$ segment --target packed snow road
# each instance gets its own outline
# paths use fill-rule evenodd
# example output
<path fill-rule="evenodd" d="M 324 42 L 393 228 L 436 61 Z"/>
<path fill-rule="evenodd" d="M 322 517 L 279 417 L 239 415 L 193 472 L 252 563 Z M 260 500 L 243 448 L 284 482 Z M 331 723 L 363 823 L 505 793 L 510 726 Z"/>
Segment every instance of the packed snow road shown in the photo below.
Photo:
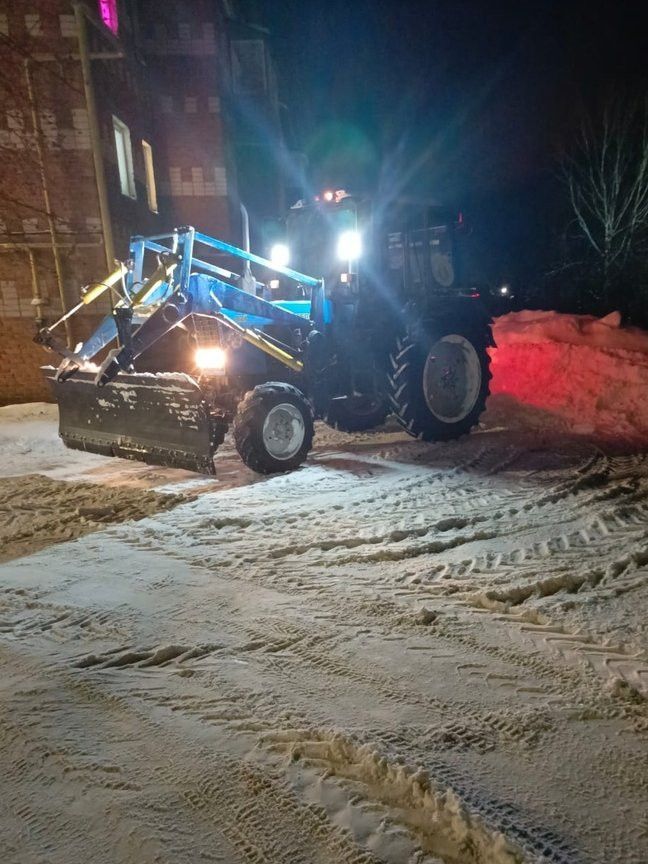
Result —
<path fill-rule="evenodd" d="M 566 436 L 530 410 L 513 418 L 505 400 L 492 401 L 483 430 L 456 443 L 423 446 L 394 431 L 350 437 L 319 428 L 317 448 L 306 468 L 289 475 L 258 479 L 224 450 L 216 480 L 59 450 L 51 409 L 2 409 L 0 502 L 4 562 L 0 567 L 0 744 L 2 861 L 60 864 L 178 862 L 411 862 L 546 862 L 645 864 L 648 846 L 648 623 L 648 459 L 642 453 L 612 453 L 591 440 Z"/>

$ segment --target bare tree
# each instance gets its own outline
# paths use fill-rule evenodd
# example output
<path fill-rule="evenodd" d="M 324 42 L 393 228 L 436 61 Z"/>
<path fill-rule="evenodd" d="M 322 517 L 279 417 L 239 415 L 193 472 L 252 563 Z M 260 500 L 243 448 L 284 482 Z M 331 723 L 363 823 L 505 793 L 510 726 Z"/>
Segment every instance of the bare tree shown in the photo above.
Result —
<path fill-rule="evenodd" d="M 608 103 L 597 119 L 588 118 L 581 123 L 574 147 L 563 159 L 562 171 L 579 234 L 592 254 L 601 278 L 602 295 L 606 298 L 611 283 L 636 259 L 645 253 L 648 234 L 648 101 L 631 103 L 616 101 Z"/>

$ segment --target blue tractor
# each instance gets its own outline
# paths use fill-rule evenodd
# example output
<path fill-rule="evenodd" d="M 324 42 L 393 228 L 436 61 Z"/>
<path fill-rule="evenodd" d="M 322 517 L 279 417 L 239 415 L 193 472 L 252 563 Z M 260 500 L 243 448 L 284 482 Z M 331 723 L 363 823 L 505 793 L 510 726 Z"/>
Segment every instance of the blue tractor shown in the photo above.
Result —
<path fill-rule="evenodd" d="M 60 410 L 60 434 L 66 446 L 214 474 L 213 456 L 231 425 L 237 450 L 248 467 L 263 474 L 294 469 L 304 462 L 312 445 L 315 417 L 346 432 L 368 430 L 383 423 L 391 412 L 410 435 L 425 440 L 449 440 L 470 431 L 485 408 L 490 376 L 487 349 L 492 342 L 489 316 L 476 293 L 463 291 L 457 265 L 455 221 L 451 214 L 428 204 L 394 201 L 386 208 L 341 192 L 328 192 L 310 202 L 299 202 L 288 213 L 268 259 L 185 227 L 160 236 L 131 238 L 129 258 L 102 282 L 87 285 L 68 318 L 108 291 L 113 295 L 112 309 L 90 337 L 72 352 L 56 336 L 55 329 L 64 319 L 41 331 L 38 340 L 64 357 L 57 369 L 46 369 Z M 228 268 L 235 259 L 244 263 L 241 275 Z"/>

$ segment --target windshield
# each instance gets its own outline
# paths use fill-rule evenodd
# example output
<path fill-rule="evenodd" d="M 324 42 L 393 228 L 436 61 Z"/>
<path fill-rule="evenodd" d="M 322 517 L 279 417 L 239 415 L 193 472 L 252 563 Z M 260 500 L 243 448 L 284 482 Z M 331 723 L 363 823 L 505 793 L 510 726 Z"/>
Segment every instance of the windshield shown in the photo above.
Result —
<path fill-rule="evenodd" d="M 357 224 L 356 208 L 354 202 L 345 202 L 341 205 L 330 206 L 309 206 L 291 210 L 287 218 L 288 245 L 290 249 L 291 265 L 301 272 L 317 277 L 327 278 L 331 271 L 339 272 L 340 266 L 337 256 L 337 246 L 340 235 L 347 231 L 356 230 Z"/>

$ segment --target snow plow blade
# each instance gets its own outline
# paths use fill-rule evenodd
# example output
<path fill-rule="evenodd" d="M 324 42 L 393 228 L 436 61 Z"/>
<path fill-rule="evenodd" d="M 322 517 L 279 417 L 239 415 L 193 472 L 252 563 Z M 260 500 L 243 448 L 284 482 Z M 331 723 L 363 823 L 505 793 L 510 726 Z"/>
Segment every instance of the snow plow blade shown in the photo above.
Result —
<path fill-rule="evenodd" d="M 206 474 L 214 474 L 213 456 L 217 446 L 214 426 L 204 394 L 192 378 L 182 374 L 120 374 L 114 381 L 100 388 L 93 383 L 96 373 L 79 371 L 65 381 L 56 381 L 53 368 L 45 371 L 59 408 L 59 434 L 67 447 L 105 455 L 137 460 L 151 464 L 185 469 Z"/>

